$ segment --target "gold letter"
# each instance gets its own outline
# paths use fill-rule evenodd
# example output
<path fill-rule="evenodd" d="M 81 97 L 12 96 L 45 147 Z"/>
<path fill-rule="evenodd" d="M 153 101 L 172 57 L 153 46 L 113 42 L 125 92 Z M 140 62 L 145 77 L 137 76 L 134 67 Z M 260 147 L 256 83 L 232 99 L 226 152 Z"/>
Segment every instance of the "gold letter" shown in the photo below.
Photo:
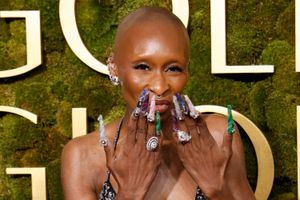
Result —
<path fill-rule="evenodd" d="M 0 112 L 4 112 L 16 114 L 21 116 L 27 119 L 36 124 L 37 124 L 37 115 L 34 114 L 30 112 L 19 108 L 7 106 L 0 106 Z"/>
<path fill-rule="evenodd" d="M 187 27 L 189 19 L 189 1 L 187 0 L 172 0 L 173 13 L 182 21 L 185 26 L 186 27 Z"/>
<path fill-rule="evenodd" d="M 297 44 L 300 44 L 300 29 L 299 31 L 300 23 L 300 19 L 299 17 L 300 13 L 299 0 L 296 0 L 295 3 L 295 38 L 296 42 L 295 40 L 296 52 L 295 58 L 296 66 L 296 72 L 300 72 L 300 66 L 298 62 L 300 59 L 300 45 Z"/>
<path fill-rule="evenodd" d="M 87 117 L 86 108 L 73 108 L 72 111 L 72 138 L 78 137 L 79 136 L 86 135 L 87 133 Z"/>
<path fill-rule="evenodd" d="M 258 166 L 258 175 L 256 187 L 255 194 L 256 199 L 263 200 L 267 199 L 271 191 L 273 183 L 274 177 L 274 164 L 272 152 L 270 147 L 266 139 L 261 131 L 247 118 L 241 114 L 235 111 L 232 111 L 234 120 L 243 128 L 248 135 L 254 147 L 256 153 Z M 225 107 L 210 105 L 204 105 L 200 106 L 195 106 L 199 112 L 212 112 L 227 115 L 227 110 Z"/>
<path fill-rule="evenodd" d="M 20 75 L 25 73 L 35 68 L 41 64 L 42 63 L 41 58 L 41 44 L 40 21 L 40 12 L 38 11 L 0 11 L 0 18 L 25 18 L 26 28 L 26 40 L 27 60 L 27 64 L 24 66 L 9 70 L 0 71 L 0 78 L 5 78 Z"/>
<path fill-rule="evenodd" d="M 300 199 L 300 151 L 299 153 L 300 147 L 300 106 L 297 106 L 297 162 L 298 178 L 298 199 Z"/>
<path fill-rule="evenodd" d="M 45 169 L 44 167 L 42 168 L 6 168 L 6 173 L 9 174 L 29 174 L 31 175 L 32 187 L 32 200 L 46 200 L 46 176 Z"/>
<path fill-rule="evenodd" d="M 256 65 L 234 66 L 227 66 L 226 63 L 226 17 L 225 0 L 210 0 L 211 14 L 211 70 L 212 74 L 217 74 L 240 73 L 273 73 L 274 69 L 273 65 Z"/>

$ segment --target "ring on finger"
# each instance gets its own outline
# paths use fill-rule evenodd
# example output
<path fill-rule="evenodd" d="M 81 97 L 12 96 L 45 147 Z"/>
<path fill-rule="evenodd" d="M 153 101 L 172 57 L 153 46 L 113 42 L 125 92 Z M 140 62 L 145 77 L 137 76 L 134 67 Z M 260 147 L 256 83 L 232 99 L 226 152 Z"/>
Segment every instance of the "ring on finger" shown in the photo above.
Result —
<path fill-rule="evenodd" d="M 192 136 L 190 135 L 186 132 L 181 130 L 177 130 L 176 133 L 177 137 L 179 141 L 179 142 L 184 143 L 186 143 L 190 141 L 192 137 Z"/>
<path fill-rule="evenodd" d="M 150 138 L 149 138 L 146 145 L 146 149 L 149 151 L 154 151 L 158 146 L 158 137 L 154 136 Z"/>

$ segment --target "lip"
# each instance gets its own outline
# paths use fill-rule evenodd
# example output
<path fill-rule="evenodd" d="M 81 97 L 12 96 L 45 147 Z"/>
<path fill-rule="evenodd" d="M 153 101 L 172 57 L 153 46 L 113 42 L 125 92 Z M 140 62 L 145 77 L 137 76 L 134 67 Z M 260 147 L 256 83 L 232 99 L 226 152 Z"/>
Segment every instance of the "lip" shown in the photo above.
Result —
<path fill-rule="evenodd" d="M 167 100 L 156 100 L 155 103 L 156 104 L 155 107 L 155 111 L 159 111 L 161 114 L 167 111 L 170 107 L 170 102 Z"/>

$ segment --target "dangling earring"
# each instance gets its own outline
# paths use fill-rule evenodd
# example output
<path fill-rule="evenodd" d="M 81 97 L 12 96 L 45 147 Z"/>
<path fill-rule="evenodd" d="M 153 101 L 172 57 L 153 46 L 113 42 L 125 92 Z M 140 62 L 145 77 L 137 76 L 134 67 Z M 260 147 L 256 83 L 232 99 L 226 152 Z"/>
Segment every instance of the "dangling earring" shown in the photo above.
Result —
<path fill-rule="evenodd" d="M 108 70 L 109 72 L 109 76 L 110 80 L 113 85 L 119 85 L 120 82 L 118 77 L 114 75 L 113 71 L 117 70 L 116 69 L 116 67 L 114 63 L 113 62 L 113 58 L 110 56 L 107 61 Z"/>

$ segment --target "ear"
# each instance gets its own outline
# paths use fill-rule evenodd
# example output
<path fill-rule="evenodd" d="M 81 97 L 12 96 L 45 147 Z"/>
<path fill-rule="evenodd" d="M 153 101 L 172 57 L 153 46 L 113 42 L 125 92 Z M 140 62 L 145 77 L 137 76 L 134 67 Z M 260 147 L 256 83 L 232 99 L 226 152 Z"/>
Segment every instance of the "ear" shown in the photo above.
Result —
<path fill-rule="evenodd" d="M 108 70 L 110 75 L 115 76 L 119 77 L 118 76 L 118 70 L 116 65 L 114 61 L 114 57 L 113 55 L 111 56 L 107 59 L 107 64 Z"/>

